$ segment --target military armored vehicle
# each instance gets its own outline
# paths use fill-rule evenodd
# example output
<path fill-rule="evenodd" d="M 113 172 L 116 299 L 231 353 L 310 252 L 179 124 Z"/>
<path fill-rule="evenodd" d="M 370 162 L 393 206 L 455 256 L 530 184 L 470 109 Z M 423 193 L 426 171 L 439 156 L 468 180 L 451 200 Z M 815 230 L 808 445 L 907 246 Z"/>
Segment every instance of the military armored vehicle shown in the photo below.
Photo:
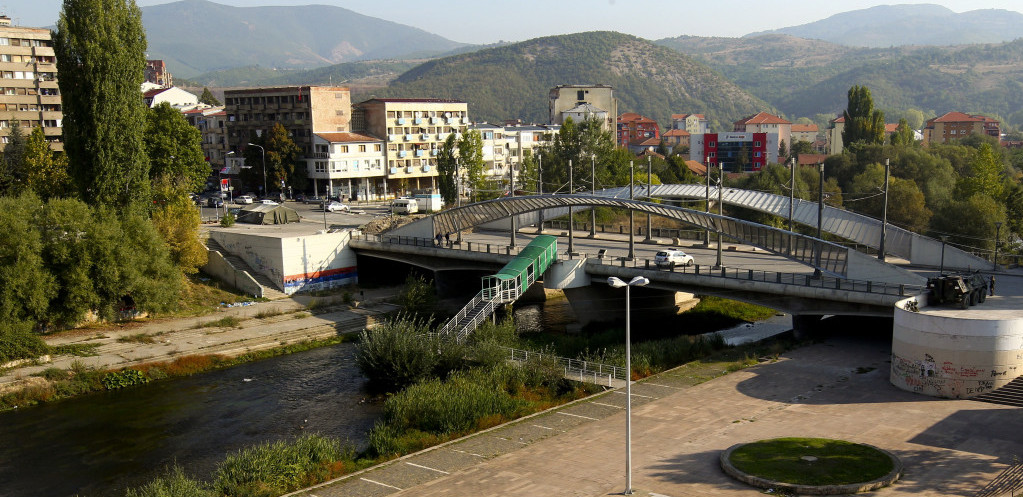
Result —
<path fill-rule="evenodd" d="M 956 274 L 945 274 L 927 280 L 927 287 L 930 292 L 930 304 L 954 304 L 964 309 L 985 301 L 988 293 L 988 280 L 979 273 L 960 273 Z"/>

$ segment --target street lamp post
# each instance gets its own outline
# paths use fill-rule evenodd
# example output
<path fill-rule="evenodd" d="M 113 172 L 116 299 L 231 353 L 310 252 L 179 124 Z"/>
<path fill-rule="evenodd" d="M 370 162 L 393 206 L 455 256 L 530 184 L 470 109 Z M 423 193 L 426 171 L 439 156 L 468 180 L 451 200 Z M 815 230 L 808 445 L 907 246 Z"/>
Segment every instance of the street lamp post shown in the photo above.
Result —
<path fill-rule="evenodd" d="M 718 194 L 718 213 L 719 217 L 723 216 L 723 164 L 719 162 L 719 174 L 717 186 Z M 721 229 L 717 229 L 717 237 L 716 260 L 715 269 L 719 269 L 722 268 L 722 247 L 723 241 Z"/>
<path fill-rule="evenodd" d="M 879 246 L 878 260 L 885 261 L 885 254 L 886 250 L 885 246 L 886 240 L 887 218 L 888 198 L 890 170 L 889 159 L 885 159 L 885 166 L 884 197 L 882 227 Z"/>
<path fill-rule="evenodd" d="M 231 183 L 230 178 L 228 178 L 229 183 L 228 188 L 230 201 L 233 205 L 233 187 L 230 183 Z M 228 166 L 227 161 L 227 157 L 234 155 L 236 153 L 233 151 L 228 151 L 225 155 L 225 163 L 224 167 L 227 168 Z"/>
<path fill-rule="evenodd" d="M 822 230 L 824 207 L 824 165 L 822 162 L 819 167 L 819 195 L 817 223 L 817 242 L 815 242 L 816 248 L 814 252 L 815 258 L 815 263 L 814 278 L 821 278 L 822 274 L 820 267 L 821 265 L 821 256 L 822 246 L 820 241 L 822 237 Z"/>
<path fill-rule="evenodd" d="M 595 198 L 595 154 L 591 154 L 591 196 Z M 595 230 L 595 223 L 596 219 L 595 212 L 595 207 L 591 207 L 591 221 L 590 238 L 595 238 L 596 231 Z"/>
<path fill-rule="evenodd" d="M 634 236 L 635 234 L 634 221 L 635 209 L 630 207 L 629 214 L 630 214 L 629 225 L 630 232 L 629 235 L 629 248 L 627 260 L 635 260 L 635 255 L 634 244 L 635 240 Z M 630 160 L 630 200 L 634 200 L 635 185 L 634 176 L 635 171 L 634 162 Z"/>
<path fill-rule="evenodd" d="M 940 238 L 942 243 L 941 248 L 940 264 L 939 269 L 939 274 L 942 275 L 944 274 L 944 263 L 945 247 L 947 240 L 948 236 L 942 235 Z"/>
<path fill-rule="evenodd" d="M 997 270 L 998 266 L 997 263 L 998 253 L 1000 238 L 1000 229 L 1003 223 L 999 221 L 1000 222 L 995 222 L 996 228 L 996 241 L 994 249 L 993 266 L 992 270 Z"/>
<path fill-rule="evenodd" d="M 633 494 L 632 487 L 631 433 L 631 322 L 630 287 L 637 286 L 644 286 L 649 284 L 649 280 L 641 276 L 636 276 L 627 283 L 616 277 L 609 277 L 607 281 L 610 286 L 614 288 L 625 287 L 626 291 L 626 372 L 626 394 L 627 398 L 626 407 L 626 485 L 624 495 L 629 495 Z"/>
<path fill-rule="evenodd" d="M 647 176 L 648 180 L 647 189 L 647 201 L 652 203 L 652 156 L 648 156 L 648 163 Z M 649 243 L 651 242 L 652 222 L 652 216 L 648 211 L 647 216 L 647 228 L 645 242 Z"/>
<path fill-rule="evenodd" d="M 268 192 L 266 180 L 266 173 L 265 154 L 265 150 L 263 146 L 251 143 L 248 143 L 249 146 L 254 146 L 260 148 L 262 156 L 263 176 L 263 194 L 264 196 L 268 195 Z"/>

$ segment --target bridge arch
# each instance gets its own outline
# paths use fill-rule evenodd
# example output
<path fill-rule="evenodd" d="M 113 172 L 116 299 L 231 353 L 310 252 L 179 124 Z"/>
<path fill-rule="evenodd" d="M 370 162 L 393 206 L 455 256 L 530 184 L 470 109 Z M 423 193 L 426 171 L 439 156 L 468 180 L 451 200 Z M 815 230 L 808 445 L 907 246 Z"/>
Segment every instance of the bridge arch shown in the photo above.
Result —
<path fill-rule="evenodd" d="M 752 222 L 680 207 L 635 200 L 583 195 L 537 195 L 495 199 L 446 210 L 398 229 L 394 233 L 431 238 L 437 234 L 451 233 L 506 218 L 541 210 L 574 207 L 602 207 L 623 208 L 676 220 L 693 227 L 715 231 L 730 239 L 760 248 L 815 268 L 832 275 L 843 277 L 848 277 L 848 263 L 851 252 L 847 247 L 807 236 Z"/>

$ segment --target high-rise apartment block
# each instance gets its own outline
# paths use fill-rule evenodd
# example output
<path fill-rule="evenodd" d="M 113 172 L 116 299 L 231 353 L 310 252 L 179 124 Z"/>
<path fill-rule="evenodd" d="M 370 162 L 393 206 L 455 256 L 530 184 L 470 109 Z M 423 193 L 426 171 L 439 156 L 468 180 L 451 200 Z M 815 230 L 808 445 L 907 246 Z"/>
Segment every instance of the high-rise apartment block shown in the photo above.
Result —
<path fill-rule="evenodd" d="M 57 69 L 50 31 L 46 29 L 11 26 L 10 17 L 0 15 L 0 145 L 6 146 L 12 123 L 17 122 L 26 136 L 34 127 L 41 127 L 53 150 L 63 150 L 62 135 L 62 105 L 57 80 Z"/>
<path fill-rule="evenodd" d="M 351 100 L 349 89 L 342 87 L 293 86 L 288 87 L 256 88 L 225 91 L 225 104 L 228 150 L 239 153 L 256 137 L 262 136 L 271 130 L 276 123 L 282 124 L 305 155 L 313 153 L 313 134 L 319 132 L 350 132 Z"/>

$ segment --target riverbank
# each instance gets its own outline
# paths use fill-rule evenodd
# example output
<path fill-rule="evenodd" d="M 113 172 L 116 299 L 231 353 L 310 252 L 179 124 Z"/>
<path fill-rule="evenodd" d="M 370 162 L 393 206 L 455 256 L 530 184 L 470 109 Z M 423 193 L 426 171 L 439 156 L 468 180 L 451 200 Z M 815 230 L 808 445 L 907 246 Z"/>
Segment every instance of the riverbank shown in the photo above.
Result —
<path fill-rule="evenodd" d="M 356 333 L 377 323 L 381 316 L 396 310 L 397 306 L 388 302 L 398 291 L 394 288 L 382 288 L 335 295 L 317 296 L 304 295 L 275 301 L 243 303 L 221 308 L 211 314 L 195 317 L 147 320 L 72 330 L 44 337 L 47 345 L 66 352 L 0 371 L 0 396 L 36 387 L 45 387 L 50 381 L 42 376 L 48 370 L 70 370 L 74 369 L 115 370 L 148 363 L 173 361 L 190 356 L 217 356 L 232 358 L 306 342 L 326 340 L 347 333 Z"/>

